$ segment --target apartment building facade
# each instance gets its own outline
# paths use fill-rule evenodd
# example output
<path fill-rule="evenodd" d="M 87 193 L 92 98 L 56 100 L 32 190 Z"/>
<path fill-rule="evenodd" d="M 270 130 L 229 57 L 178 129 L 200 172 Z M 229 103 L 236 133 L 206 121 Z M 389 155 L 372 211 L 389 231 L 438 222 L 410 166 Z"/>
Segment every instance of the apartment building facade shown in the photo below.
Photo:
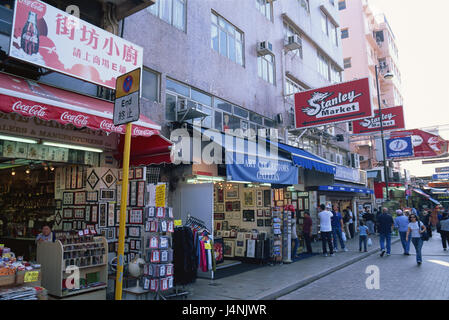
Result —
<path fill-rule="evenodd" d="M 340 0 L 338 4 L 341 24 L 341 33 L 344 61 L 344 79 L 347 81 L 360 78 L 369 77 L 372 99 L 375 112 L 379 107 L 376 84 L 376 65 L 378 68 L 378 72 L 380 96 L 380 100 L 383 110 L 392 107 L 404 105 L 401 90 L 401 76 L 398 51 L 394 34 L 384 14 L 376 14 L 372 9 L 368 0 Z M 375 181 L 384 181 L 382 146 L 379 133 L 375 133 L 368 136 L 358 136 L 352 138 L 351 149 L 362 156 L 360 163 L 363 170 L 368 170 L 369 177 L 375 177 Z M 399 180 L 400 164 L 388 162 L 389 181 Z M 388 73 L 393 74 L 393 78 L 388 80 L 383 77 Z M 348 130 L 353 129 L 349 126 Z"/>

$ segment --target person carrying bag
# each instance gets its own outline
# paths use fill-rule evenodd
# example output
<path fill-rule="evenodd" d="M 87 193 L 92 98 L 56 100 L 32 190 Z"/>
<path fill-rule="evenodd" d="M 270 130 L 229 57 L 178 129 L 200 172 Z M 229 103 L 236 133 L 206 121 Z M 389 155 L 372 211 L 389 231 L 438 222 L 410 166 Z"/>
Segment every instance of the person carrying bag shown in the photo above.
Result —
<path fill-rule="evenodd" d="M 429 236 L 426 229 L 425 225 L 418 220 L 416 214 L 411 214 L 409 217 L 410 224 L 409 222 L 408 230 L 406 236 L 406 241 L 408 241 L 410 235 L 416 251 L 416 259 L 419 267 L 422 263 L 422 250 L 423 242 L 429 240 Z"/>

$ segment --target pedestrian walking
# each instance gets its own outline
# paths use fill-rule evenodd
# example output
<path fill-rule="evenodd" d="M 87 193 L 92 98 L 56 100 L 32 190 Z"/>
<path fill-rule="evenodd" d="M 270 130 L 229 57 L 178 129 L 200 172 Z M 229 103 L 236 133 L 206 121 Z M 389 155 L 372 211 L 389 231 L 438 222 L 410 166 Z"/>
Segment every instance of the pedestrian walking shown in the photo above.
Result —
<path fill-rule="evenodd" d="M 375 233 L 375 220 L 374 216 L 370 211 L 369 207 L 365 207 L 365 212 L 363 216 L 364 221 L 369 230 L 370 235 Z"/>
<path fill-rule="evenodd" d="M 432 237 L 431 219 L 431 214 L 432 214 L 431 210 L 425 210 L 423 214 L 423 216 L 421 222 L 426 227 L 427 233 L 430 238 Z"/>
<path fill-rule="evenodd" d="M 404 250 L 403 254 L 408 256 L 411 254 L 409 253 L 411 240 L 410 238 L 407 242 L 406 237 L 408 229 L 409 220 L 408 215 L 408 211 L 405 211 L 405 215 L 402 210 L 401 211 L 400 209 L 396 211 L 397 216 L 394 221 L 394 228 L 398 230 L 400 237 L 402 246 Z"/>
<path fill-rule="evenodd" d="M 419 267 L 422 263 L 422 249 L 423 243 L 422 234 L 426 232 L 426 228 L 424 224 L 418 220 L 417 215 L 415 214 L 411 214 L 409 218 L 409 224 L 406 238 L 407 242 L 410 236 L 411 240 L 415 248 L 416 252 L 416 260 Z"/>
<path fill-rule="evenodd" d="M 364 246 L 364 252 L 367 252 L 367 240 L 369 233 L 368 228 L 364 223 L 362 220 L 358 229 L 359 233 L 359 250 L 361 253 L 362 249 L 362 242 Z"/>
<path fill-rule="evenodd" d="M 334 251 L 332 243 L 332 228 L 331 221 L 333 214 L 329 210 L 332 208 L 329 206 L 326 207 L 324 204 L 321 204 L 319 208 L 320 211 L 318 215 L 319 220 L 320 224 L 320 232 L 322 241 L 323 255 L 328 256 L 327 252 L 326 243 L 329 247 L 330 255 L 334 257 Z"/>
<path fill-rule="evenodd" d="M 351 238 L 351 239 L 354 238 L 355 233 L 354 222 L 354 218 L 355 218 L 353 213 L 350 207 L 348 206 L 346 210 L 347 210 L 350 218 L 349 221 L 349 230 Z"/>
<path fill-rule="evenodd" d="M 296 228 L 297 221 L 295 212 L 293 211 L 292 210 L 291 225 L 291 239 L 294 243 L 293 247 L 292 248 L 291 258 L 292 260 L 297 257 L 297 252 L 299 245 L 299 241 Z"/>
<path fill-rule="evenodd" d="M 382 210 L 382 214 L 380 214 L 378 219 L 379 225 L 379 231 L 381 252 L 380 256 L 383 257 L 385 254 L 385 241 L 386 243 L 386 250 L 387 256 L 391 256 L 391 232 L 393 225 L 394 227 L 394 222 L 392 217 L 389 213 L 388 208 L 384 207 Z"/>
<path fill-rule="evenodd" d="M 345 246 L 345 244 L 343 238 L 342 233 L 344 229 L 343 218 L 339 210 L 337 205 L 335 205 L 334 204 L 332 213 L 333 215 L 331 220 L 332 224 L 333 243 L 334 247 L 334 252 L 338 252 L 338 240 L 340 243 L 341 247 L 343 251 L 348 251 L 348 250 Z"/>
<path fill-rule="evenodd" d="M 343 215 L 344 231 L 346 234 L 347 239 L 352 239 L 352 237 L 350 231 L 350 223 L 349 223 L 351 218 L 347 209 L 346 209 L 344 210 L 343 211 Z"/>
<path fill-rule="evenodd" d="M 438 229 L 441 236 L 443 249 L 446 252 L 449 244 L 449 216 L 448 212 L 444 212 L 441 220 L 438 224 L 437 227 L 437 231 Z"/>
<path fill-rule="evenodd" d="M 303 235 L 307 250 L 308 255 L 309 254 L 312 254 L 311 238 L 312 232 L 312 220 L 308 211 L 305 211 L 304 213 L 303 226 Z"/>

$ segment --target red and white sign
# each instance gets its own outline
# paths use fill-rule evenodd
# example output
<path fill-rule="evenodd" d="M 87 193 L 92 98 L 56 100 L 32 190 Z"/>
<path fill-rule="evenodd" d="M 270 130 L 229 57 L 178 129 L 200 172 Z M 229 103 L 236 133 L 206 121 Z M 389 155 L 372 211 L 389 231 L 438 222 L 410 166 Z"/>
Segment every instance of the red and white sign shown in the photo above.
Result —
<path fill-rule="evenodd" d="M 399 106 L 395 107 L 387 108 L 382 109 L 382 118 L 383 130 L 386 131 L 405 129 L 405 124 L 403 110 L 403 106 Z M 374 111 L 375 116 L 370 118 L 366 118 L 362 120 L 353 121 L 353 134 L 362 134 L 375 132 L 379 132 L 381 129 L 380 117 L 379 110 Z"/>
<path fill-rule="evenodd" d="M 332 123 L 346 122 L 352 120 L 357 120 L 373 116 L 369 82 L 368 78 L 352 81 L 321 88 L 311 90 L 295 94 L 295 118 L 296 128 L 304 128 L 320 126 Z"/>
<path fill-rule="evenodd" d="M 112 119 L 113 117 L 113 103 L 77 94 L 6 74 L 0 73 L 0 112 L 9 113 L 13 112 L 21 115 L 25 117 L 34 117 L 48 121 L 53 120 L 65 125 L 70 124 L 76 127 L 81 128 L 87 127 L 91 129 L 122 134 L 126 133 L 126 125 L 114 126 Z M 141 116 L 140 120 L 133 125 L 132 135 L 148 137 L 159 134 L 160 126 L 144 116 Z"/>
<path fill-rule="evenodd" d="M 390 136 L 391 138 L 404 137 L 411 136 L 414 150 L 414 158 L 431 158 L 440 157 L 444 156 L 448 154 L 448 141 L 445 140 L 438 136 L 422 130 L 416 129 L 411 130 L 403 131 L 396 131 L 391 133 Z"/>
<path fill-rule="evenodd" d="M 50 69 L 103 86 L 115 89 L 116 79 L 120 75 L 143 66 L 143 52 L 142 48 L 108 32 L 38 0 L 16 0 L 15 5 L 13 25 L 13 33 L 10 46 L 10 56 L 40 66 Z"/>

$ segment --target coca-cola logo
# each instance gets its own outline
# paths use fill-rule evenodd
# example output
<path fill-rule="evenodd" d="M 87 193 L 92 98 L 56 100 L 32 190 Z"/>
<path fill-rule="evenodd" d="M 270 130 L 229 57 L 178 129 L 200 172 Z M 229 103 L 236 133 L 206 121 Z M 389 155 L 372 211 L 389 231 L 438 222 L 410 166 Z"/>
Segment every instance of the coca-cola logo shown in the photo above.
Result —
<path fill-rule="evenodd" d="M 108 132 L 115 132 L 123 134 L 125 133 L 124 128 L 123 126 L 115 126 L 112 121 L 103 120 L 100 124 L 100 129 L 104 130 Z"/>
<path fill-rule="evenodd" d="M 43 118 L 47 115 L 46 111 L 48 109 L 40 105 L 26 105 L 21 102 L 23 101 L 17 101 L 13 104 L 12 109 L 15 113 L 16 112 L 29 116 L 34 116 L 38 117 Z"/>
<path fill-rule="evenodd" d="M 69 123 L 71 123 L 76 126 L 80 127 L 84 127 L 87 126 L 89 117 L 84 115 L 78 114 L 73 115 L 68 112 L 64 112 L 60 117 L 61 121 Z"/>
<path fill-rule="evenodd" d="M 142 130 L 142 129 L 138 127 L 134 127 L 133 130 L 133 135 L 138 136 L 150 136 L 154 134 L 154 131 L 149 129 L 146 129 Z"/>
<path fill-rule="evenodd" d="M 42 12 L 44 12 L 45 8 L 45 5 L 39 2 L 31 0 L 19 0 L 19 3 L 23 4 L 36 10 Z"/>

